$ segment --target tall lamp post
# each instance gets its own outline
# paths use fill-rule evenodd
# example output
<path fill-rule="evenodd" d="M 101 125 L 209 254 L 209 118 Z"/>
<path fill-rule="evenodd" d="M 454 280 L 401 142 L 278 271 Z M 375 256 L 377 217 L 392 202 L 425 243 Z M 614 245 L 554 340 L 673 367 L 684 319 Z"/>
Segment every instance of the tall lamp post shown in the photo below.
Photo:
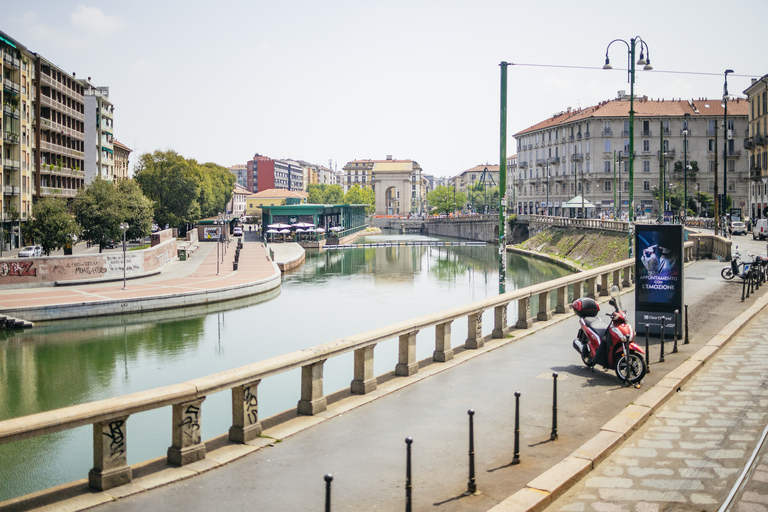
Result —
<path fill-rule="evenodd" d="M 723 133 L 724 135 L 723 158 L 723 192 L 721 206 L 723 215 L 727 215 L 726 208 L 727 195 L 728 190 L 727 185 L 727 169 L 728 141 L 727 108 L 728 97 L 727 78 L 728 74 L 734 71 L 728 68 L 724 73 L 724 86 L 723 95 L 724 117 Z M 727 226 L 725 222 L 723 224 L 723 236 L 727 236 Z"/>
<path fill-rule="evenodd" d="M 686 112 L 684 115 L 683 125 L 684 145 L 684 201 L 683 214 L 684 218 L 687 214 L 688 198 L 687 175 L 688 173 L 687 150 L 688 143 L 687 145 L 688 128 L 690 113 Z"/>
<path fill-rule="evenodd" d="M 606 49 L 606 53 L 604 69 L 612 69 L 609 59 L 608 54 L 610 47 L 614 42 L 621 41 L 628 47 L 628 78 L 630 85 L 629 135 L 629 203 L 628 214 L 629 228 L 628 232 L 629 238 L 629 246 L 628 255 L 632 258 L 632 242 L 633 228 L 632 224 L 634 211 L 633 181 L 634 177 L 633 165 L 634 155 L 634 93 L 635 71 L 635 48 L 638 43 L 640 46 L 640 57 L 636 64 L 644 66 L 643 70 L 651 70 L 653 69 L 650 63 L 650 54 L 647 44 L 639 37 L 631 38 L 629 43 L 622 39 L 616 39 L 610 42 Z M 649 55 L 646 61 L 644 50 Z"/>
<path fill-rule="evenodd" d="M 222 235 L 221 235 L 223 220 L 220 213 L 217 220 L 216 219 L 217 231 L 217 276 L 220 275 L 220 261 L 221 243 L 221 239 Z"/>
<path fill-rule="evenodd" d="M 547 192 L 546 197 L 546 215 L 548 216 L 550 215 L 549 210 L 549 182 L 550 176 L 549 167 L 550 157 L 547 157 L 546 162 L 546 180 L 547 178 L 546 185 Z"/>
<path fill-rule="evenodd" d="M 123 261 L 124 279 L 124 283 L 123 290 L 127 290 L 126 281 L 126 232 L 129 227 L 128 222 L 122 222 L 119 226 L 123 233 Z"/>

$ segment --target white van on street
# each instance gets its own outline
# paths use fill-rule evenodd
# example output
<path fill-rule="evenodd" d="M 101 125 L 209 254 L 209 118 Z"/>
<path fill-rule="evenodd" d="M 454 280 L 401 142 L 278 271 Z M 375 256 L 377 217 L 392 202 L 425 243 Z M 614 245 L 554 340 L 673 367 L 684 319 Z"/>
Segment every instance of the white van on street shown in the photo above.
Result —
<path fill-rule="evenodd" d="M 768 219 L 757 219 L 754 224 L 752 231 L 753 239 L 758 239 L 762 240 L 768 238 Z"/>

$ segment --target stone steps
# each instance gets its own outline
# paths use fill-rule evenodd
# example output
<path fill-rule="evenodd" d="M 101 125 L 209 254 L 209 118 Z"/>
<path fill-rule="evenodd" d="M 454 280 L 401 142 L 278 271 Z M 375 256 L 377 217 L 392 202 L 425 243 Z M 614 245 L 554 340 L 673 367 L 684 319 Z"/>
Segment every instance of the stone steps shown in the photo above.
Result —
<path fill-rule="evenodd" d="M 24 329 L 34 327 L 34 323 L 29 321 L 4 315 L 0 315 L 0 329 Z"/>

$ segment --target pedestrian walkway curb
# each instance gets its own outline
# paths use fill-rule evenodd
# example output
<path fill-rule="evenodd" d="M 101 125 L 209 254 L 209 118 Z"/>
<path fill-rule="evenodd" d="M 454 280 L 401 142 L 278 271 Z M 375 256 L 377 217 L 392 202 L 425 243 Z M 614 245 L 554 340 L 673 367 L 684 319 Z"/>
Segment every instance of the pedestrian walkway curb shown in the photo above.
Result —
<path fill-rule="evenodd" d="M 655 385 L 603 426 L 600 432 L 560 462 L 527 484 L 526 488 L 522 489 L 492 508 L 489 512 L 537 512 L 544 509 L 591 471 L 626 440 L 633 432 L 643 424 L 683 385 L 730 341 L 753 318 L 768 305 L 768 295 L 764 294 L 752 305 L 730 322 L 690 357 L 670 372 Z"/>

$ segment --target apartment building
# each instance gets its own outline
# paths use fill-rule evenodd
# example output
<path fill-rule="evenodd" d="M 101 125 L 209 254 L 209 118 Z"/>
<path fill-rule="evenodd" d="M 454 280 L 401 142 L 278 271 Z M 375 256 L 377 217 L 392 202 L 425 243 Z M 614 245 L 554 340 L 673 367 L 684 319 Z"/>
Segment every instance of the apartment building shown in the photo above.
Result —
<path fill-rule="evenodd" d="M 114 157 L 114 172 L 113 181 L 117 181 L 130 179 L 131 175 L 129 169 L 129 161 L 132 150 L 120 142 L 116 139 L 113 139 Z"/>
<path fill-rule="evenodd" d="M 510 213 L 595 216 L 611 214 L 615 207 L 626 215 L 629 207 L 629 96 L 620 91 L 618 97 L 588 108 L 561 112 L 514 135 L 517 143 L 516 162 L 508 161 L 508 173 L 512 175 L 512 198 Z M 663 180 L 670 189 L 687 186 L 688 196 L 693 198 L 697 191 L 714 194 L 716 177 L 722 194 L 723 163 L 719 161 L 723 140 L 722 126 L 724 115 L 721 99 L 669 100 L 635 97 L 634 156 L 634 201 L 637 214 L 657 215 L 660 207 L 653 194 Z M 749 173 L 748 159 L 742 153 L 742 138 L 747 132 L 748 101 L 738 98 L 728 102 L 728 116 L 727 193 L 733 198 L 733 207 L 747 209 Z M 581 210 L 563 208 L 566 202 L 578 196 L 595 207 Z"/>
<path fill-rule="evenodd" d="M 744 141 L 744 147 L 749 151 L 749 164 L 751 183 L 750 188 L 748 212 L 752 218 L 768 218 L 768 82 L 768 74 L 758 79 L 752 79 L 752 83 L 745 91 L 749 105 L 749 132 L 747 137 Z"/>
<path fill-rule="evenodd" d="M 79 80 L 84 89 L 85 125 L 84 171 L 86 184 L 91 183 L 98 177 L 110 182 L 114 181 L 115 170 L 114 141 L 114 107 L 109 99 L 109 87 L 95 86 L 91 83 L 91 77 L 86 80 Z"/>
<path fill-rule="evenodd" d="M 304 190 L 304 176 L 302 165 L 298 162 L 291 160 L 277 160 L 257 154 L 246 164 L 246 188 L 253 193 L 257 193 L 265 190 L 276 189 L 283 189 L 293 191 L 300 191 Z"/>
<path fill-rule="evenodd" d="M 238 164 L 228 168 L 231 173 L 235 176 L 236 182 L 240 186 L 247 189 L 247 166 L 242 164 Z"/>
<path fill-rule="evenodd" d="M 468 194 L 469 190 L 485 184 L 486 188 L 499 187 L 500 165 L 481 164 L 466 170 L 461 173 L 454 178 L 454 182 L 458 192 L 462 192 Z"/>

